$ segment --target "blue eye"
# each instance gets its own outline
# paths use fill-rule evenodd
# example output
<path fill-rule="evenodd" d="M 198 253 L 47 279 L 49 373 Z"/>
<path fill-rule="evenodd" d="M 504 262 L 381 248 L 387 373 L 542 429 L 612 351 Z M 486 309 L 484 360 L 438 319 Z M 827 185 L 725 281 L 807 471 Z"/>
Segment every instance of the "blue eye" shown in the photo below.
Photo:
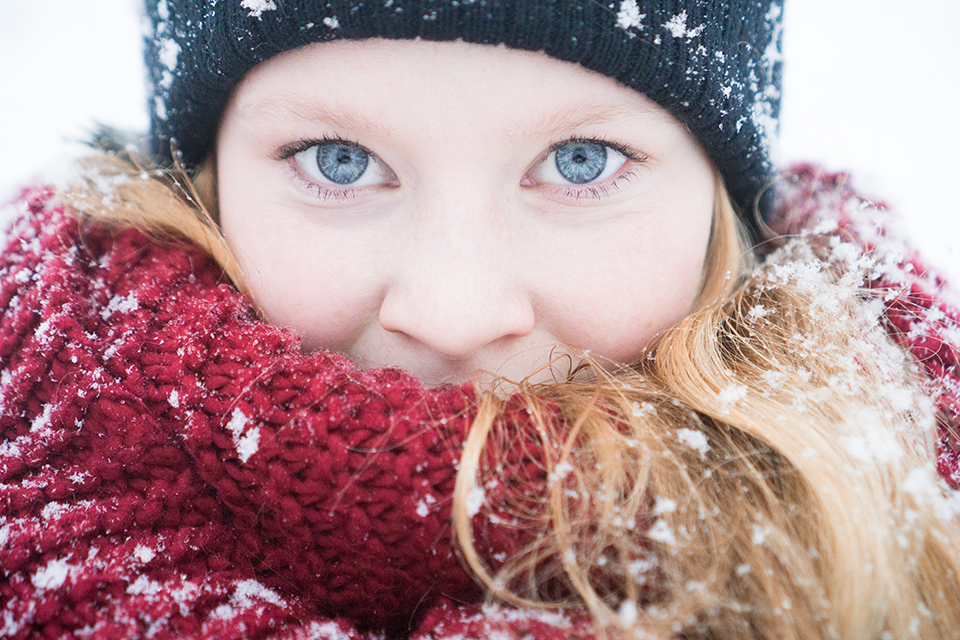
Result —
<path fill-rule="evenodd" d="M 570 141 L 555 149 L 554 156 L 554 162 L 557 170 L 563 178 L 574 184 L 584 184 L 594 181 L 603 173 L 608 161 L 607 154 L 609 148 L 595 142 L 584 140 Z"/>
<path fill-rule="evenodd" d="M 358 180 L 366 170 L 369 163 L 369 154 L 359 147 L 350 143 L 340 142 L 332 142 L 318 146 L 316 159 L 317 165 L 322 175 L 334 183 L 340 185 L 350 184 Z"/>
<path fill-rule="evenodd" d="M 380 162 L 361 146 L 344 140 L 332 140 L 320 142 L 294 154 L 293 158 L 303 173 L 322 185 L 334 185 L 340 187 L 361 187 L 382 184 L 389 181 L 391 174 Z"/>
<path fill-rule="evenodd" d="M 627 156 L 610 146 L 599 141 L 583 139 L 572 139 L 553 147 L 548 156 L 535 167 L 528 175 L 536 184 L 567 185 L 595 185 L 617 174 L 628 160 Z"/>

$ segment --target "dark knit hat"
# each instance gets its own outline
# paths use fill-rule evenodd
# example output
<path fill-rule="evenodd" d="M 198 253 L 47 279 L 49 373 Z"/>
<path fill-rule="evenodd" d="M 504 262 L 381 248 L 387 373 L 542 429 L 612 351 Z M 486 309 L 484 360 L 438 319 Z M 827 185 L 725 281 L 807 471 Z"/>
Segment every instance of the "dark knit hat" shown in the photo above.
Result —
<path fill-rule="evenodd" d="M 213 147 L 218 122 L 231 91 L 254 66 L 281 52 L 312 43 L 341 39 L 388 38 L 502 44 L 518 49 L 540 51 L 609 76 L 656 101 L 692 131 L 720 170 L 734 199 L 744 212 L 753 212 L 757 197 L 772 177 L 771 146 L 776 139 L 780 92 L 782 0 L 157 0 L 146 0 L 151 29 L 147 36 L 146 59 L 151 79 L 152 150 L 160 159 L 170 160 L 172 142 L 188 167 L 198 164 Z"/>

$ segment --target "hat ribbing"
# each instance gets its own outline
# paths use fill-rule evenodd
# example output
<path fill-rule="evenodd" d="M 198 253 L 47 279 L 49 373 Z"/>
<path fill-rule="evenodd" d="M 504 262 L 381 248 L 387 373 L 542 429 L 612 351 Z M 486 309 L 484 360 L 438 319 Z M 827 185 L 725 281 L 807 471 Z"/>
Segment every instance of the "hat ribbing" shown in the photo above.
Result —
<path fill-rule="evenodd" d="M 517 49 L 538 51 L 609 76 L 657 102 L 691 130 L 720 170 L 736 203 L 748 213 L 772 175 L 771 147 L 776 137 L 780 92 L 782 0 L 618 0 L 614 2 L 546 0 L 376 0 L 365 2 L 338 0 L 145 0 L 152 31 L 147 35 L 146 58 L 151 78 L 152 151 L 161 159 L 170 160 L 172 142 L 188 167 L 200 163 L 213 147 L 217 125 L 230 93 L 250 69 L 279 53 L 312 43 L 343 39 L 385 38 L 501 44 Z"/>

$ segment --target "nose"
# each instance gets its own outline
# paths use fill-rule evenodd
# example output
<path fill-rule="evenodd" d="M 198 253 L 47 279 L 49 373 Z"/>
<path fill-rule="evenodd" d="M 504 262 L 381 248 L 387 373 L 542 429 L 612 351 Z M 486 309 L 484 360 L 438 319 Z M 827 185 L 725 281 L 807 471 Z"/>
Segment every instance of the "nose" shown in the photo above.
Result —
<path fill-rule="evenodd" d="M 522 272 L 515 239 L 506 230 L 494 207 L 435 207 L 424 205 L 418 212 L 412 233 L 404 240 L 396 258 L 394 274 L 382 301 L 379 316 L 380 325 L 387 331 L 404 335 L 448 360 L 468 361 L 486 349 L 508 350 L 510 341 L 528 335 L 535 326 L 535 315 L 531 299 L 522 283 Z"/>

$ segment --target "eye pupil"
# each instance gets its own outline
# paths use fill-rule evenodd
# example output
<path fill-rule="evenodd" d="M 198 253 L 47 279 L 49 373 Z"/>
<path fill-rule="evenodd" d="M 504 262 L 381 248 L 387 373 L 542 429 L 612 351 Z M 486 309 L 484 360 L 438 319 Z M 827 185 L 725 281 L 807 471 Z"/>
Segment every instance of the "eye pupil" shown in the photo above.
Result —
<path fill-rule="evenodd" d="M 343 142 L 331 142 L 319 146 L 317 153 L 317 165 L 322 175 L 335 184 L 347 185 L 356 181 L 364 174 L 369 163 L 369 154 L 357 145 Z"/>
<path fill-rule="evenodd" d="M 600 144 L 589 141 L 571 141 L 564 144 L 555 150 L 555 162 L 558 172 L 568 181 L 575 184 L 584 184 L 594 180 L 603 173 L 607 163 L 607 148 Z"/>

